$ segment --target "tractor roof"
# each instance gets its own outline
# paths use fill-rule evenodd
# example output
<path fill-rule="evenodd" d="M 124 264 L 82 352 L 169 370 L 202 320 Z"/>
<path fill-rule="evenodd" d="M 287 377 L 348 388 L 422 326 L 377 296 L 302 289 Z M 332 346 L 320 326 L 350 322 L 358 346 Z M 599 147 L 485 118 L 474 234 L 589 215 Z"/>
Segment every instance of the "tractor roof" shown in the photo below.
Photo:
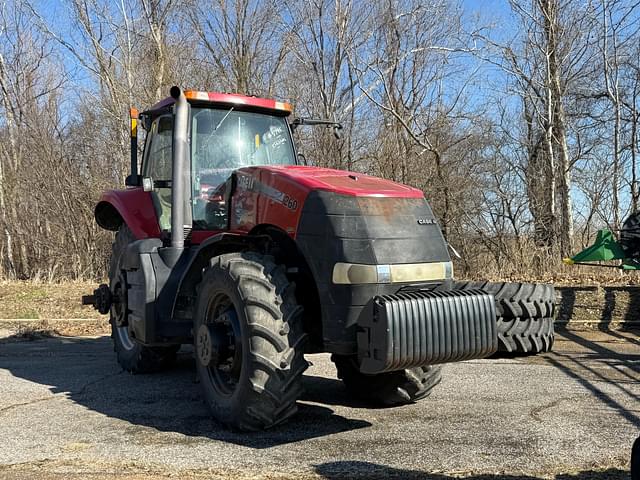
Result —
<path fill-rule="evenodd" d="M 188 101 L 192 103 L 207 103 L 215 105 L 228 106 L 242 106 L 264 110 L 269 110 L 277 114 L 286 116 L 292 112 L 293 108 L 291 104 L 270 99 L 259 98 L 254 96 L 248 96 L 232 93 L 207 92 L 191 90 L 186 90 L 184 93 Z M 174 97 L 167 97 L 154 105 L 148 110 L 151 112 L 165 108 L 175 103 Z"/>

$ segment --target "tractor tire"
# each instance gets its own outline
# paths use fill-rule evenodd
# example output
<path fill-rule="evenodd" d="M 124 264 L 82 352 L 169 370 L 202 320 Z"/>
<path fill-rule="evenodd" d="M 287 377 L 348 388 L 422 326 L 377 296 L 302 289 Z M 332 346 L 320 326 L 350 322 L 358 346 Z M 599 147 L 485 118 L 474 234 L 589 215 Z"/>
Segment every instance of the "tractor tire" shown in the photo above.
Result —
<path fill-rule="evenodd" d="M 533 354 L 551 351 L 554 341 L 555 291 L 553 285 L 541 284 L 494 282 L 456 282 L 452 289 L 479 289 L 495 296 L 498 336 L 498 352 L 525 354 Z"/>
<path fill-rule="evenodd" d="M 508 318 L 530 318 L 553 317 L 555 308 L 555 291 L 553 286 L 549 284 L 514 283 L 504 282 L 455 282 L 452 289 L 479 289 L 493 295 L 496 300 L 496 312 L 499 317 Z"/>
<path fill-rule="evenodd" d="M 334 355 L 331 358 L 337 368 L 337 375 L 343 382 L 348 392 L 353 396 L 372 405 L 390 407 L 413 403 L 428 396 L 441 380 L 441 365 L 435 365 L 408 369 L 377 374 L 365 374 L 360 372 L 355 356 Z"/>
<path fill-rule="evenodd" d="M 249 252 L 225 254 L 212 258 L 197 288 L 197 297 L 193 328 L 197 371 L 205 400 L 216 419 L 231 429 L 243 431 L 263 430 L 282 423 L 297 412 L 296 402 L 302 392 L 302 375 L 308 366 L 302 354 L 306 336 L 303 330 L 302 307 L 298 305 L 294 293 L 295 285 L 288 280 L 283 267 L 276 265 L 271 257 Z"/>
<path fill-rule="evenodd" d="M 532 354 L 548 352 L 552 350 L 554 339 L 554 317 L 544 317 L 542 318 L 498 318 L 497 323 L 498 330 L 499 352 L 519 354 Z"/>
<path fill-rule="evenodd" d="M 173 345 L 165 347 L 150 347 L 144 346 L 135 341 L 129 334 L 127 327 L 117 327 L 115 320 L 113 307 L 110 314 L 111 334 L 118 363 L 126 371 L 134 374 L 155 372 L 163 370 L 173 365 L 180 345 Z M 110 262 L 109 275 L 110 283 L 112 286 L 119 273 L 122 256 L 128 244 L 136 240 L 133 234 L 126 225 L 122 225 L 116 234 L 112 247 L 112 254 Z"/>

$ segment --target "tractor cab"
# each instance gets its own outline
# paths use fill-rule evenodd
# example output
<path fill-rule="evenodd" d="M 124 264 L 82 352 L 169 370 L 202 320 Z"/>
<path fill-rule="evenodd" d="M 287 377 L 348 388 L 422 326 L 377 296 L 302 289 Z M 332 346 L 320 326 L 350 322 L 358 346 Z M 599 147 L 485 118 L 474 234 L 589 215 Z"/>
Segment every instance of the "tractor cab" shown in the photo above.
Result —
<path fill-rule="evenodd" d="M 291 111 L 291 106 L 285 103 L 233 94 L 223 94 L 186 91 L 188 121 L 186 134 L 188 139 L 187 160 L 183 173 L 189 179 L 189 188 L 185 191 L 191 211 L 192 230 L 212 231 L 225 229 L 227 223 L 225 197 L 233 172 L 240 168 L 254 166 L 296 165 L 296 155 L 287 118 Z M 129 184 L 142 185 L 145 190 L 151 192 L 160 230 L 166 234 L 171 230 L 171 195 L 173 174 L 174 98 L 169 97 L 138 116 L 147 132 L 140 176 Z M 137 121 L 134 111 L 131 120 Z"/>

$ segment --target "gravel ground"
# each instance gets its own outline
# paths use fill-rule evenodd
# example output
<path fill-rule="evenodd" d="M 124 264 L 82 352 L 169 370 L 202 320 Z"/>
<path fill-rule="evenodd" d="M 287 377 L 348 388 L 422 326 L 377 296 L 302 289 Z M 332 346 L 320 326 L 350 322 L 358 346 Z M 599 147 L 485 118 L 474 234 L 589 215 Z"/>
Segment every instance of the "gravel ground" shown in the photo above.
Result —
<path fill-rule="evenodd" d="M 175 369 L 159 375 L 133 376 L 122 372 L 116 365 L 109 337 L 59 337 L 20 341 L 0 341 L 0 479 L 90 479 L 115 478 L 130 480 L 157 478 L 314 478 L 331 479 L 420 478 L 440 480 L 462 477 L 486 480 L 546 479 L 628 479 L 628 455 L 633 440 L 640 432 L 640 336 L 618 332 L 562 332 L 553 353 L 535 357 L 483 360 L 446 365 L 443 381 L 431 397 L 416 404 L 392 409 L 369 409 L 348 398 L 327 355 L 310 355 L 313 364 L 305 378 L 306 393 L 299 403 L 299 413 L 289 424 L 264 433 L 242 434 L 228 432 L 211 420 L 201 400 L 190 352 L 183 352 Z"/>

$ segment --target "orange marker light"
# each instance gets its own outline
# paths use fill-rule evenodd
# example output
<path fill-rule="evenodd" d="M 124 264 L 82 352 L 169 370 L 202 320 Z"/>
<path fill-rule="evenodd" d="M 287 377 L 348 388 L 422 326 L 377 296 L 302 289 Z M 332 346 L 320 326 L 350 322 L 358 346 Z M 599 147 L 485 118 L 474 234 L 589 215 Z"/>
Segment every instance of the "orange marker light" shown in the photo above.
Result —
<path fill-rule="evenodd" d="M 130 108 L 129 115 L 130 113 L 130 119 L 131 137 L 133 138 L 137 137 L 137 128 L 138 116 L 139 114 L 137 109 L 135 108 Z"/>

